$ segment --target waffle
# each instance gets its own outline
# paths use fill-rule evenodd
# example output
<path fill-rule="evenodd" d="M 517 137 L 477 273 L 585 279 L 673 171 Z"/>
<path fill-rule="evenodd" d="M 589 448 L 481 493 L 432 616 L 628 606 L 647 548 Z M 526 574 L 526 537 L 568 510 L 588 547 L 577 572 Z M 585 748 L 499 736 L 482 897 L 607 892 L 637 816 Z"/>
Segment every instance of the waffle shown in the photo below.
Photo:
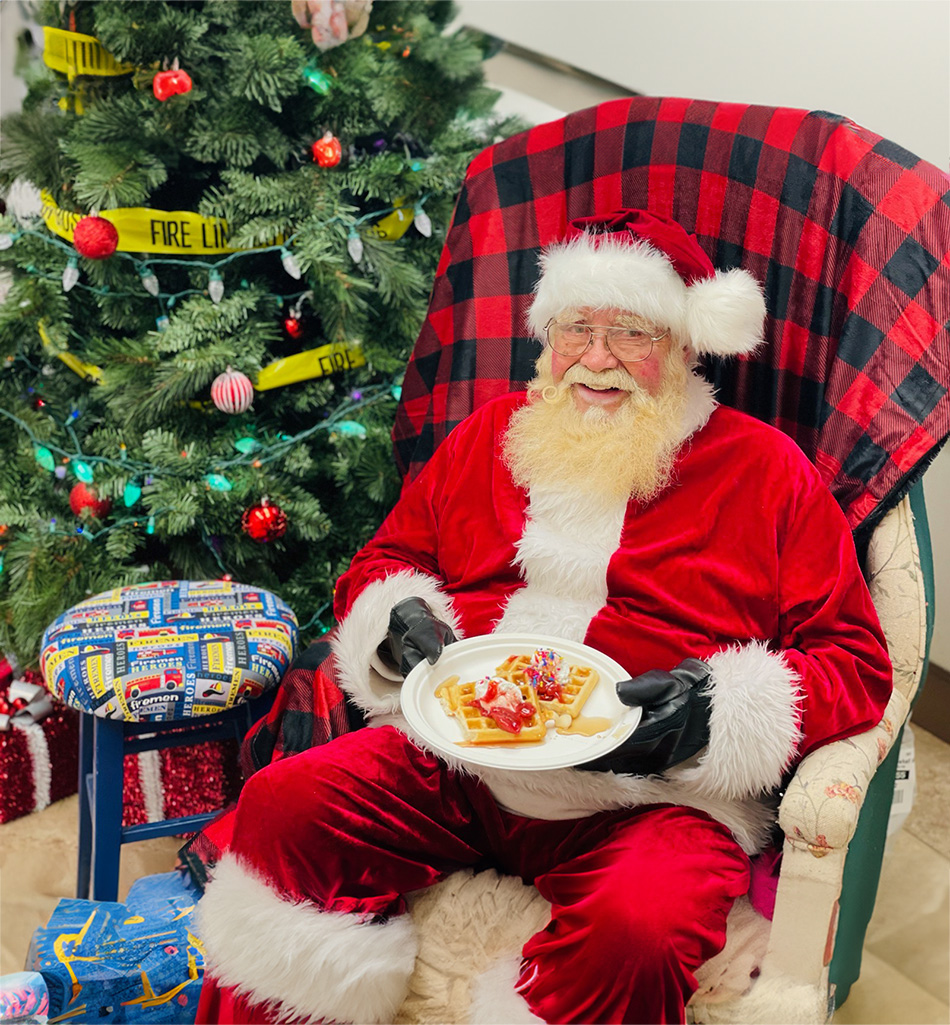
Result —
<path fill-rule="evenodd" d="M 543 720 L 552 719 L 559 720 L 562 715 L 569 715 L 573 720 L 578 717 L 599 679 L 599 673 L 590 666 L 569 665 L 569 679 L 560 683 L 563 700 L 539 699 Z M 520 686 L 527 683 L 525 672 L 531 662 L 531 655 L 511 655 L 496 670 L 497 675 L 513 682 Z"/>
<path fill-rule="evenodd" d="M 447 715 L 456 718 L 461 726 L 465 744 L 478 746 L 494 744 L 522 744 L 542 742 L 546 737 L 546 729 L 535 690 L 526 681 L 519 684 L 523 700 L 535 708 L 535 715 L 525 722 L 519 733 L 513 733 L 502 729 L 495 724 L 494 720 L 481 714 L 473 704 L 476 681 L 460 682 L 458 676 L 448 678 L 439 686 L 436 693 Z"/>

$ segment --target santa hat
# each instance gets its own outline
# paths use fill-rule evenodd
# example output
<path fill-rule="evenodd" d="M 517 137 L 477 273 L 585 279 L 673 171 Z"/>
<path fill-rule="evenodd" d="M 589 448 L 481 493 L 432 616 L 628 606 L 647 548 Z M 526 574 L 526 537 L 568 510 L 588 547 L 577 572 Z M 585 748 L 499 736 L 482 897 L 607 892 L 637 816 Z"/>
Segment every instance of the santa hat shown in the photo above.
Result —
<path fill-rule="evenodd" d="M 542 273 L 528 317 L 531 329 L 543 341 L 546 323 L 566 309 L 614 307 L 641 315 L 659 327 L 671 329 L 673 335 L 697 353 L 724 356 L 749 354 L 762 342 L 765 305 L 760 285 L 750 273 L 741 269 L 717 271 L 696 240 L 678 222 L 643 210 L 622 210 L 611 214 L 572 220 L 562 241 L 545 249 L 540 260 Z"/>

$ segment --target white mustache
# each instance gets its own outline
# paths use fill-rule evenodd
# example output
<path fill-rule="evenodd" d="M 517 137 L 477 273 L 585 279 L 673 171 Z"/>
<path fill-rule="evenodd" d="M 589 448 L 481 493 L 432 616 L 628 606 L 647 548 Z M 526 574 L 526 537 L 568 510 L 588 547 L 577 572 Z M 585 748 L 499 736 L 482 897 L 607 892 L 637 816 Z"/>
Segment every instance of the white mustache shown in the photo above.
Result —
<path fill-rule="evenodd" d="M 567 384 L 580 383 L 596 389 L 618 389 L 633 393 L 642 390 L 640 385 L 627 373 L 620 369 L 609 369 L 599 372 L 594 372 L 579 364 L 575 364 L 564 373 L 562 380 Z"/>

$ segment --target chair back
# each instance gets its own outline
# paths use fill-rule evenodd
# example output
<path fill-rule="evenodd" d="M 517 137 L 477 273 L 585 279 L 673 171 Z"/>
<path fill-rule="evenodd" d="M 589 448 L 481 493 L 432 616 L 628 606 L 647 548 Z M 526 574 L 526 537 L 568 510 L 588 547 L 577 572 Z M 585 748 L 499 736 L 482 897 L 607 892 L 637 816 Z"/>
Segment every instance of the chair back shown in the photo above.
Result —
<path fill-rule="evenodd" d="M 520 133 L 483 151 L 470 165 L 440 261 L 425 322 L 409 362 L 393 434 L 397 464 L 410 481 L 453 427 L 487 399 L 526 386 L 541 345 L 526 328 L 526 314 L 538 276 L 538 250 L 560 237 L 570 219 L 632 206 L 674 218 L 694 235 L 718 269 L 746 268 L 764 285 L 768 314 L 765 345 L 749 358 L 706 360 L 704 369 L 722 401 L 770 423 L 792 436 L 818 468 L 858 534 L 865 536 L 920 476 L 950 432 L 950 180 L 940 169 L 840 115 L 795 109 L 672 98 L 635 97 L 613 100 Z"/>

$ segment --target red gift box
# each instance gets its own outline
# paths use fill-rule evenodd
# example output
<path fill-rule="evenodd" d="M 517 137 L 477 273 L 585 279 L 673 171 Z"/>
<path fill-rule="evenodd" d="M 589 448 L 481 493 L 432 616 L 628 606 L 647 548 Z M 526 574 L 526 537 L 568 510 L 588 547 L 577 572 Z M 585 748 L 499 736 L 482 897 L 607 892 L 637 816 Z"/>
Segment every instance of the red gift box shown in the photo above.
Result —
<path fill-rule="evenodd" d="M 220 741 L 125 756 L 123 825 L 221 810 L 236 799 L 241 785 L 237 741 Z M 79 712 L 51 699 L 52 711 L 38 722 L 24 716 L 7 718 L 0 736 L 0 824 L 11 821 L 77 792 Z M 21 681 L 13 681 L 14 673 L 8 662 L 0 657 L 0 693 L 6 701 L 20 683 L 40 684 L 40 674 L 25 672 Z"/>

